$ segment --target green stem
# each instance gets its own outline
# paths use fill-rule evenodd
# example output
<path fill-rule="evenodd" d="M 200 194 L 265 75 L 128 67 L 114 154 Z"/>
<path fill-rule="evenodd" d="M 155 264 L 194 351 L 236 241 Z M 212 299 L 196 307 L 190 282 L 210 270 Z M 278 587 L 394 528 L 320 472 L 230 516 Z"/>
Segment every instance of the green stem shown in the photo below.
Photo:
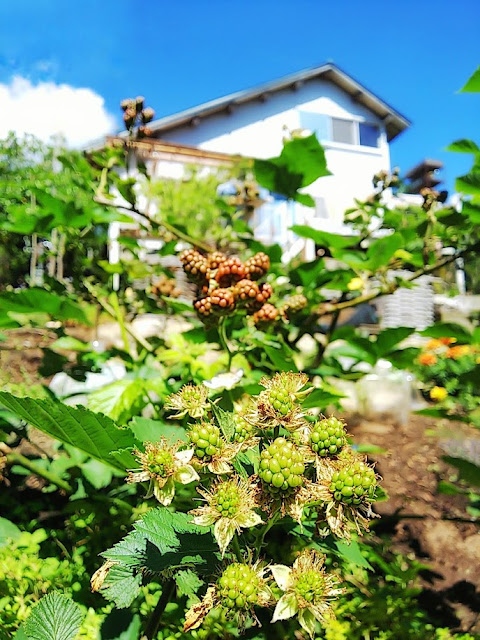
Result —
<path fill-rule="evenodd" d="M 227 371 L 230 372 L 231 366 L 235 353 L 231 351 L 228 342 L 226 330 L 226 318 L 221 318 L 218 325 L 218 330 L 219 338 L 222 349 L 226 352 L 228 356 L 228 360 Z"/>
<path fill-rule="evenodd" d="M 123 315 L 121 311 L 117 295 L 115 291 L 111 291 L 110 298 L 112 302 L 112 307 L 115 313 L 116 319 L 120 327 L 121 334 L 124 345 L 125 352 L 131 356 L 129 339 L 127 333 Z"/>
<path fill-rule="evenodd" d="M 238 561 L 243 563 L 243 558 L 237 534 L 235 532 L 235 534 L 232 540 L 232 548 Z"/>
<path fill-rule="evenodd" d="M 170 578 L 164 585 L 160 598 L 147 624 L 142 640 L 153 640 L 156 638 L 160 624 L 162 615 L 174 592 L 175 588 L 175 582 L 173 578 Z"/>
<path fill-rule="evenodd" d="M 280 514 L 278 509 L 272 516 L 270 520 L 265 524 L 258 537 L 255 544 L 256 548 L 256 555 L 255 560 L 258 560 L 263 546 L 266 535 L 269 531 L 276 523 Z"/>
<path fill-rule="evenodd" d="M 8 453 L 6 457 L 8 464 L 18 464 L 35 474 L 42 477 L 50 483 L 55 485 L 69 494 L 73 493 L 72 487 L 65 481 L 55 474 L 38 466 L 26 457 L 21 454 L 11 451 L 13 452 Z"/>

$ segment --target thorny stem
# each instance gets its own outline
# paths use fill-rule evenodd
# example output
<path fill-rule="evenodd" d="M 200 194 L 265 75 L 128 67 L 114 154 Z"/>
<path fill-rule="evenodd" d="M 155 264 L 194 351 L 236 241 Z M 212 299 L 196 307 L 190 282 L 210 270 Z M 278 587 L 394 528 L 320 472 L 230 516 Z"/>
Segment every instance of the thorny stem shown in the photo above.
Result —
<path fill-rule="evenodd" d="M 400 283 L 392 283 L 387 287 L 385 287 L 375 292 L 361 296 L 356 297 L 348 301 L 335 303 L 324 303 L 317 308 L 317 315 L 323 315 L 332 313 L 356 306 L 363 303 L 368 302 L 384 295 L 393 293 L 403 285 Z M 453 262 L 467 253 L 478 251 L 480 248 L 480 241 L 467 247 L 461 251 L 455 254 L 437 262 L 435 264 L 424 267 L 412 273 L 411 277 L 406 279 L 406 282 L 412 282 L 423 275 L 427 275 L 436 271 L 444 266 Z"/>
<path fill-rule="evenodd" d="M 170 578 L 164 585 L 162 593 L 154 610 L 147 624 L 142 640 L 152 640 L 157 637 L 162 615 L 174 592 L 175 586 L 175 582 L 173 578 Z"/>

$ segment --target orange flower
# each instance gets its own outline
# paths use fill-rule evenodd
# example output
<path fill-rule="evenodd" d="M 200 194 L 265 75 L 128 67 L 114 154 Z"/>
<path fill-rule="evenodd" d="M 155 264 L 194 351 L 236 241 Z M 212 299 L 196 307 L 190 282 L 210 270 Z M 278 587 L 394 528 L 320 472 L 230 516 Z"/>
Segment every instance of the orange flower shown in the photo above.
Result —
<path fill-rule="evenodd" d="M 470 349 L 469 345 L 458 345 L 451 347 L 446 351 L 445 356 L 448 358 L 455 359 L 455 360 L 466 355 L 470 353 Z"/>
<path fill-rule="evenodd" d="M 425 349 L 429 351 L 436 350 L 442 347 L 444 343 L 440 340 L 438 339 L 432 339 L 425 345 Z"/>
<path fill-rule="evenodd" d="M 418 360 L 421 365 L 427 366 L 431 366 L 436 364 L 437 360 L 437 356 L 431 353 L 424 353 L 419 356 Z"/>
<path fill-rule="evenodd" d="M 457 343 L 457 339 L 452 337 L 442 337 L 444 338 L 440 338 L 439 340 L 442 344 L 447 346 L 455 343 L 456 341 Z"/>

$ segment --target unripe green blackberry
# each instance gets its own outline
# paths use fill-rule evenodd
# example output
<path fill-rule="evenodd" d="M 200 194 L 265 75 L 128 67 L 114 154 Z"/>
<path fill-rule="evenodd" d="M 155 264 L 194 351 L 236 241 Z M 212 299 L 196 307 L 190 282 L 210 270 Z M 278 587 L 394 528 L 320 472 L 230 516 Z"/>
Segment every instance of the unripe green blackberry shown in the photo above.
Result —
<path fill-rule="evenodd" d="M 263 482 L 266 489 L 272 493 L 286 496 L 294 492 L 296 488 L 303 485 L 303 475 L 305 467 L 302 461 L 302 455 L 294 444 L 282 437 L 277 438 L 261 452 L 261 457 L 259 471 L 259 476 Z"/>
<path fill-rule="evenodd" d="M 234 436 L 234 441 L 239 443 L 243 442 L 251 436 L 253 432 L 253 426 L 240 416 L 235 415 L 234 419 L 235 423 Z"/>
<path fill-rule="evenodd" d="M 271 405 L 275 410 L 277 414 L 283 417 L 287 415 L 294 409 L 295 403 L 291 396 L 283 390 L 273 388 L 268 391 L 268 398 Z"/>
<path fill-rule="evenodd" d="M 147 463 L 148 469 L 151 473 L 161 477 L 167 477 L 173 466 L 174 460 L 172 453 L 168 450 L 164 449 L 165 450 L 152 450 L 149 461 Z"/>
<path fill-rule="evenodd" d="M 305 601 L 314 605 L 324 599 L 326 583 L 323 575 L 319 571 L 311 570 L 299 575 L 294 588 L 297 595 Z"/>
<path fill-rule="evenodd" d="M 338 471 L 334 472 L 332 476 L 329 488 L 335 500 L 347 505 L 359 505 L 364 502 L 375 500 L 376 480 L 374 470 L 365 463 L 361 461 L 357 461 L 348 464 Z"/>
<path fill-rule="evenodd" d="M 345 427 L 344 423 L 340 420 L 332 416 L 324 419 L 315 424 L 310 434 L 310 445 L 312 450 L 320 456 L 324 457 L 337 455 L 347 443 Z"/>
<path fill-rule="evenodd" d="M 188 433 L 189 440 L 194 446 L 194 452 L 196 457 L 202 460 L 202 462 L 210 462 L 213 456 L 220 453 L 222 446 L 222 441 L 220 429 L 215 425 L 211 423 L 201 423 L 203 424 L 193 426 Z"/>
<path fill-rule="evenodd" d="M 232 518 L 237 514 L 241 500 L 237 485 L 233 482 L 227 481 L 218 485 L 210 504 L 211 506 L 215 507 L 222 517 Z"/>
<path fill-rule="evenodd" d="M 245 267 L 247 276 L 252 280 L 257 280 L 263 277 L 267 272 L 270 267 L 270 260 L 268 256 L 263 252 L 259 252 L 250 258 L 245 262 Z"/>
<path fill-rule="evenodd" d="M 306 297 L 302 294 L 297 294 L 292 296 L 286 300 L 283 306 L 283 311 L 288 315 L 297 313 L 302 310 L 307 306 L 308 302 Z"/>
<path fill-rule="evenodd" d="M 260 580 L 255 570 L 243 563 L 233 563 L 224 570 L 217 583 L 218 587 L 218 594 L 221 604 L 226 608 L 235 611 L 245 611 L 257 603 L 260 585 Z"/>

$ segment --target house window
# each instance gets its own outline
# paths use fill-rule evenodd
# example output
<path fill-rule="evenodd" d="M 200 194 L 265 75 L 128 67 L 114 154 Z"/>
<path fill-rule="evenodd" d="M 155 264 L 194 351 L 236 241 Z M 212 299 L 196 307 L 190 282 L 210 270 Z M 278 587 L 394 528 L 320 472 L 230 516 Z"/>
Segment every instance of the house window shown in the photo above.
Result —
<path fill-rule="evenodd" d="M 331 118 L 332 132 L 332 141 L 337 142 L 349 144 L 356 144 L 354 122 L 349 120 L 336 118 Z"/>
<path fill-rule="evenodd" d="M 380 132 L 378 127 L 376 125 L 365 123 L 359 123 L 359 139 L 360 145 L 372 147 L 379 147 L 379 136 Z"/>

